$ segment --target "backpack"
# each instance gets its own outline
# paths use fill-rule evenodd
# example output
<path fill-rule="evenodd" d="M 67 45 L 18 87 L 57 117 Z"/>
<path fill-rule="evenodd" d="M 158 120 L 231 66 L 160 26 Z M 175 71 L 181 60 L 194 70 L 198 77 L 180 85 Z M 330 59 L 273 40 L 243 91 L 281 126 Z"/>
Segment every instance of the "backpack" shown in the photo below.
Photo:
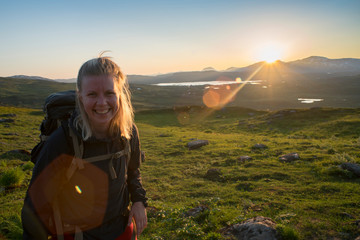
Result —
<path fill-rule="evenodd" d="M 31 150 L 31 162 L 36 163 L 38 156 L 47 140 L 56 129 L 62 126 L 63 122 L 69 119 L 75 109 L 76 103 L 76 93 L 73 89 L 68 91 L 58 92 L 50 94 L 45 100 L 43 111 L 45 116 L 40 125 L 40 142 Z M 69 167 L 66 172 L 66 177 L 69 181 L 77 169 L 83 169 L 84 167 L 83 161 L 90 162 L 88 163 L 99 161 L 108 160 L 112 161 L 122 156 L 126 155 L 126 168 L 129 164 L 131 150 L 129 140 L 125 138 L 122 138 L 125 148 L 119 152 L 96 156 L 88 158 L 83 158 L 83 140 L 76 135 L 70 127 L 68 127 L 70 136 L 72 140 L 74 151 L 74 157 Z M 61 218 L 58 204 L 56 199 L 52 207 L 53 209 L 53 218 L 58 240 L 64 239 L 63 234 L 65 229 Z M 111 163 L 109 165 L 109 171 L 112 179 L 117 178 L 116 173 Z M 75 225 L 76 235 L 81 234 L 81 230 Z"/>
<path fill-rule="evenodd" d="M 75 109 L 75 98 L 76 94 L 74 90 L 60 92 L 51 94 L 46 98 L 43 109 L 45 116 L 43 120 L 40 125 L 40 142 L 32 149 L 31 154 L 31 161 L 35 164 L 37 160 L 38 155 L 43 147 L 45 142 L 51 134 L 53 132 L 59 127 L 61 126 L 61 122 L 69 119 L 72 113 Z"/>

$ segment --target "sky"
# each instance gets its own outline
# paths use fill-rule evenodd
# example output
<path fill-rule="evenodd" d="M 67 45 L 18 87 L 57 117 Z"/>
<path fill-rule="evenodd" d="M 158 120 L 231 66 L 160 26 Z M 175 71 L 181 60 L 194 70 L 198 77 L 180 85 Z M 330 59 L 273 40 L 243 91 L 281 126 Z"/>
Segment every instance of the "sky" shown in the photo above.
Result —
<path fill-rule="evenodd" d="M 0 77 L 19 75 L 38 76 L 55 79 L 76 78 L 79 67 L 86 61 L 97 56 L 104 51 L 108 51 L 103 55 L 111 57 L 122 69 L 127 74 L 149 75 L 181 71 L 200 71 L 208 66 L 219 70 L 224 70 L 231 67 L 244 67 L 259 61 L 279 59 L 286 62 L 305 58 L 311 56 L 322 56 L 330 58 L 360 58 L 360 0 L 273 0 L 148 0 L 127 1 L 119 0 L 31 0 L 0 0 Z"/>

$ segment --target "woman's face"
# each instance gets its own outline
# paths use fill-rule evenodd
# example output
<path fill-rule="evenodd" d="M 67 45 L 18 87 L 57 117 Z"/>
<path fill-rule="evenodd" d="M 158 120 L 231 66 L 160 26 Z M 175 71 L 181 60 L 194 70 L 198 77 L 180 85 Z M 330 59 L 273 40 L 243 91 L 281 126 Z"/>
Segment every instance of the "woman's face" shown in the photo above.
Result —
<path fill-rule="evenodd" d="M 83 103 L 84 109 L 88 117 L 91 126 L 95 134 L 106 134 L 109 127 L 111 121 L 116 114 L 119 109 L 119 94 L 115 84 L 112 76 L 104 75 L 98 76 L 85 76 L 82 81 L 82 84 L 80 94 L 80 101 Z"/>

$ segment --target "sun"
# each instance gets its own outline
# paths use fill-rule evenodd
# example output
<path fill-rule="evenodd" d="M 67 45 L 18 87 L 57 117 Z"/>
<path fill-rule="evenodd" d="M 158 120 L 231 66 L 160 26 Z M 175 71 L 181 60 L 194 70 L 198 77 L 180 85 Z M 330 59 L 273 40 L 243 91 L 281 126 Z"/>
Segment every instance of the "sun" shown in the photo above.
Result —
<path fill-rule="evenodd" d="M 262 61 L 264 61 L 268 63 L 272 63 L 282 58 L 282 52 L 281 47 L 280 47 L 276 45 L 272 44 L 270 45 L 266 45 L 259 49 L 258 55 L 258 59 Z"/>
<path fill-rule="evenodd" d="M 268 63 L 272 63 L 280 59 L 280 57 L 279 53 L 274 50 L 272 51 L 269 50 L 269 51 L 263 53 L 263 58 L 262 56 L 263 61 L 266 61 Z"/>

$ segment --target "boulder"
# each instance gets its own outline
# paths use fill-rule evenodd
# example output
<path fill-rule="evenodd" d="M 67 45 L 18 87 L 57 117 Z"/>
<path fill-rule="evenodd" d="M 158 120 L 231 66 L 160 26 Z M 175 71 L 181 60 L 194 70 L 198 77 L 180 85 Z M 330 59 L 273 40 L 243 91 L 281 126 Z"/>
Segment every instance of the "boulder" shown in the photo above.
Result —
<path fill-rule="evenodd" d="M 226 235 L 230 235 L 234 237 L 238 240 L 277 240 L 276 234 L 277 234 L 275 229 L 276 223 L 272 219 L 262 216 L 258 216 L 253 218 L 246 220 L 242 223 L 233 225 L 226 231 Z"/>
<path fill-rule="evenodd" d="M 1 114 L 0 117 L 16 117 L 16 114 Z"/>
<path fill-rule="evenodd" d="M 300 158 L 299 154 L 297 153 L 288 153 L 290 154 L 286 154 L 279 157 L 279 160 L 283 162 L 293 162 L 291 161 L 299 160 Z"/>
<path fill-rule="evenodd" d="M 340 214 L 339 212 L 339 216 L 343 217 L 341 218 L 355 219 L 355 217 L 354 216 L 350 214 L 345 212 L 341 212 Z"/>
<path fill-rule="evenodd" d="M 19 136 L 19 134 L 15 133 L 4 133 L 1 135 L 10 136 Z"/>
<path fill-rule="evenodd" d="M 359 177 L 360 177 L 360 165 L 355 163 L 345 162 L 340 165 L 342 169 L 343 168 L 344 169 L 352 172 Z"/>
<path fill-rule="evenodd" d="M 170 137 L 170 135 L 168 134 L 162 133 L 158 136 L 161 137 Z"/>
<path fill-rule="evenodd" d="M 188 143 L 187 144 L 188 149 L 191 150 L 196 149 L 209 144 L 209 141 L 207 140 L 194 140 L 196 141 L 192 141 Z"/>
<path fill-rule="evenodd" d="M 244 162 L 252 160 L 253 158 L 249 156 L 241 156 L 237 159 L 242 163 L 244 163 Z"/>
<path fill-rule="evenodd" d="M 12 123 L 16 121 L 13 119 L 0 119 L 0 123 Z"/>
<path fill-rule="evenodd" d="M 12 150 L 7 152 L 7 153 L 14 154 L 19 154 L 27 156 L 31 156 L 31 153 L 29 151 L 21 149 L 15 149 L 17 150 Z"/>
<path fill-rule="evenodd" d="M 237 190 L 244 191 L 248 191 L 248 192 L 253 190 L 256 187 L 253 184 L 246 182 L 242 183 L 239 183 L 236 187 Z"/>
<path fill-rule="evenodd" d="M 213 181 L 218 181 L 223 179 L 221 171 L 218 169 L 212 168 L 214 169 L 209 169 L 206 174 L 205 177 L 206 178 Z"/>
<path fill-rule="evenodd" d="M 145 157 L 146 159 L 145 155 L 145 152 L 143 151 L 141 151 L 141 162 L 145 162 Z"/>
<path fill-rule="evenodd" d="M 266 145 L 257 143 L 258 144 L 256 144 L 251 148 L 256 149 L 264 149 L 268 148 Z"/>
<path fill-rule="evenodd" d="M 187 216 L 195 217 L 197 216 L 204 211 L 209 209 L 208 207 L 204 205 L 200 205 L 200 206 L 193 208 L 186 212 L 185 215 L 185 216 L 189 217 Z"/>

